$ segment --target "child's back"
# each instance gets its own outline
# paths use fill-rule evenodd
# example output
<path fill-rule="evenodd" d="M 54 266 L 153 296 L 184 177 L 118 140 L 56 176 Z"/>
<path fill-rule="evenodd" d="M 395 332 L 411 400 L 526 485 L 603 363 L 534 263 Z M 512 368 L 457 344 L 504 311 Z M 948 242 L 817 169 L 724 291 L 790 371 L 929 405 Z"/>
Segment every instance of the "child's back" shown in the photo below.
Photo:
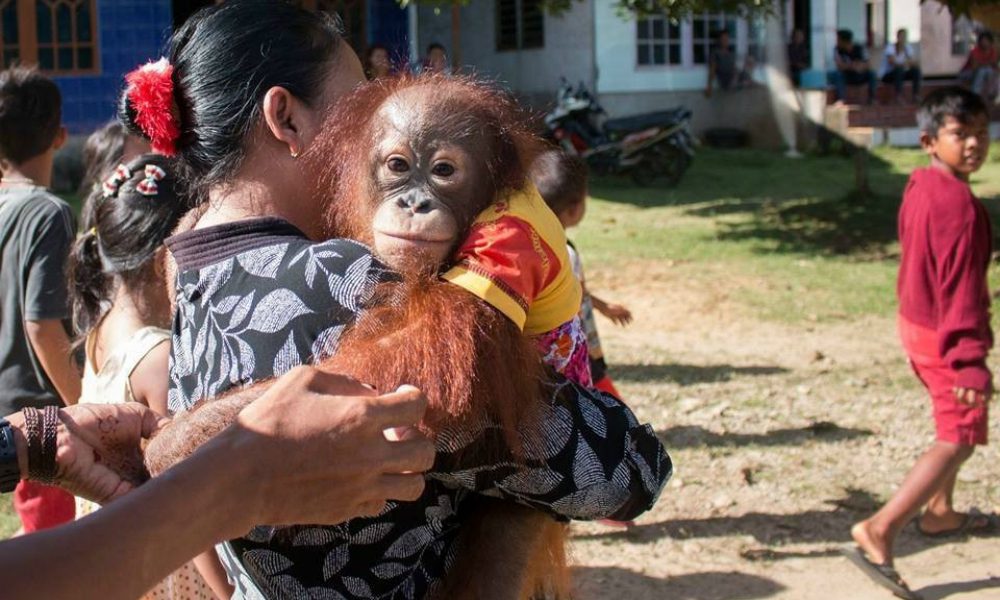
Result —
<path fill-rule="evenodd" d="M 62 403 L 60 396 L 38 358 L 26 332 L 26 322 L 68 318 L 64 266 L 75 227 L 72 212 L 68 205 L 42 188 L 30 185 L 0 186 L 0 288 L 0 388 L 0 410 L 7 415 L 28 407 L 39 408 Z"/>
<path fill-rule="evenodd" d="M 164 242 L 184 213 L 187 202 L 178 194 L 175 175 L 167 171 L 171 164 L 162 155 L 146 154 L 118 167 L 99 185 L 93 187 L 87 202 L 91 227 L 75 240 L 70 258 L 71 295 L 75 324 L 86 355 L 81 402 L 104 404 L 140 402 L 162 415 L 167 411 L 170 304 L 166 292 L 162 262 L 165 254 Z M 197 600 L 214 598 L 213 592 L 192 563 L 187 563 L 143 597 Z M 222 596 L 232 595 L 213 553 L 199 558 Z M 99 504 L 77 497 L 76 506 L 78 519 L 99 509 Z"/>

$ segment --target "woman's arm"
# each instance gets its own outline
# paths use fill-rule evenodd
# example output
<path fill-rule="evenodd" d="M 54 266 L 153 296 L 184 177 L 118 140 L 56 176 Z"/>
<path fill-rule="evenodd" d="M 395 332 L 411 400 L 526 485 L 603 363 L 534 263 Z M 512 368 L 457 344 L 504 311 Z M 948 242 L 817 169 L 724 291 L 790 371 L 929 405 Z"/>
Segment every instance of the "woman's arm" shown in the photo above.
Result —
<path fill-rule="evenodd" d="M 438 460 L 430 476 L 451 485 L 464 487 L 481 493 L 497 493 L 505 498 L 571 519 L 600 519 L 631 520 L 652 507 L 672 473 L 671 459 L 649 424 L 639 424 L 633 413 L 619 400 L 608 394 L 582 387 L 560 376 L 555 376 L 557 382 L 547 387 L 552 396 L 539 421 L 540 434 L 527 444 L 527 461 L 519 461 L 511 457 L 479 462 L 469 459 L 477 454 L 474 448 L 480 444 L 494 444 L 498 434 L 491 428 L 474 433 L 476 439 L 451 454 L 441 453 L 440 442 Z M 445 432 L 438 437 L 461 439 L 470 437 L 467 432 Z"/>
<path fill-rule="evenodd" d="M 366 391 L 344 396 L 345 379 L 300 366 L 276 382 L 261 398 L 240 412 L 238 422 L 209 441 L 189 459 L 91 515 L 62 527 L 0 543 L 0 568 L 4 598 L 135 598 L 212 543 L 244 534 L 255 523 L 334 523 L 380 511 L 387 499 L 413 500 L 423 492 L 423 473 L 433 461 L 433 445 L 412 429 L 426 410 L 426 400 L 413 388 L 377 397 Z M 92 499 L 103 495 L 106 488 L 91 489 L 97 479 L 72 460 L 71 452 L 122 449 L 130 456 L 138 452 L 139 441 L 153 432 L 157 419 L 141 405 L 77 406 L 62 411 L 58 456 L 59 483 Z M 22 473 L 28 471 L 22 418 L 12 414 Z M 407 429 L 406 441 L 388 441 L 383 431 L 397 427 Z M 128 578 L 108 577 L 115 573 L 129 573 Z M 104 449 L 105 438 L 114 443 Z"/>

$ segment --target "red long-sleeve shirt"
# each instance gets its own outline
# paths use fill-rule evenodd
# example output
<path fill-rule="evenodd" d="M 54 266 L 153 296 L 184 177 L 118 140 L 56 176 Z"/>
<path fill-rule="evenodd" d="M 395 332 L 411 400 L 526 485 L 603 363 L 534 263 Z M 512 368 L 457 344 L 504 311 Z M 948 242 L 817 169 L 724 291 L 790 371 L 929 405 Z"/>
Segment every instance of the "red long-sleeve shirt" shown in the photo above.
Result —
<path fill-rule="evenodd" d="M 986 357 L 993 344 L 993 335 L 990 326 L 990 298 L 987 285 L 987 270 L 992 248 L 992 235 L 989 217 L 983 205 L 976 199 L 967 183 L 940 169 L 929 167 L 916 170 L 908 182 L 899 213 L 898 231 L 902 249 L 897 288 L 900 315 L 914 324 L 936 331 L 939 355 L 945 363 L 957 373 L 956 386 L 986 391 L 991 388 L 991 374 L 986 365 Z"/>

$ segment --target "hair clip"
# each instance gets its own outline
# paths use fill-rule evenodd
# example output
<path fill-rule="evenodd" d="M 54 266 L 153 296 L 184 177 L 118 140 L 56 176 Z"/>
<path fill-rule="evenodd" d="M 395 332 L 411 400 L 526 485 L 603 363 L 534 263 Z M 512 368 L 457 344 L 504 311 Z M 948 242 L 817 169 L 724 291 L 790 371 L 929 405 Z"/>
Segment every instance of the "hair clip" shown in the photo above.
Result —
<path fill-rule="evenodd" d="M 165 178 L 167 174 L 162 168 L 156 165 L 146 165 L 144 171 L 145 177 L 141 182 L 136 185 L 136 190 L 141 194 L 145 196 L 156 196 L 158 193 L 158 187 L 157 182 Z"/>
<path fill-rule="evenodd" d="M 176 113 L 176 105 L 174 97 L 173 67 L 165 57 L 155 62 L 149 62 L 126 75 L 126 94 L 135 116 L 134 122 L 149 140 L 153 151 L 168 156 L 174 156 L 176 152 L 176 143 L 180 136 L 180 126 Z"/>
<path fill-rule="evenodd" d="M 132 177 L 132 172 L 126 165 L 120 164 L 109 178 L 102 183 L 103 197 L 108 198 L 116 196 L 121 185 Z"/>

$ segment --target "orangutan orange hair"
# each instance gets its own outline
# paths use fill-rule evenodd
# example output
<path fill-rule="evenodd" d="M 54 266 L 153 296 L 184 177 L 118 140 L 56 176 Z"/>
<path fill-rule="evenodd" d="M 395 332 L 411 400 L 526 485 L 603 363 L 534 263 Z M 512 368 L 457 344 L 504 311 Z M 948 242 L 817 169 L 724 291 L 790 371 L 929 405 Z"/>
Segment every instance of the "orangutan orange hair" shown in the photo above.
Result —
<path fill-rule="evenodd" d="M 378 194 L 372 188 L 371 157 L 368 153 L 376 144 L 380 134 L 375 121 L 379 108 L 398 91 L 415 86 L 425 87 L 442 113 L 434 118 L 434 124 L 441 137 L 451 139 L 473 133 L 483 133 L 496 144 L 494 148 L 482 148 L 491 182 L 487 193 L 501 194 L 524 188 L 531 165 L 544 148 L 544 144 L 529 128 L 530 116 L 510 94 L 486 82 L 463 76 L 449 77 L 439 74 L 406 75 L 375 80 L 339 100 L 330 111 L 319 134 L 303 157 L 309 169 L 318 174 L 317 197 L 327 204 L 326 237 L 348 237 L 369 243 L 370 228 L 367 199 Z M 329 198 L 336 189 L 337 197 Z"/>

